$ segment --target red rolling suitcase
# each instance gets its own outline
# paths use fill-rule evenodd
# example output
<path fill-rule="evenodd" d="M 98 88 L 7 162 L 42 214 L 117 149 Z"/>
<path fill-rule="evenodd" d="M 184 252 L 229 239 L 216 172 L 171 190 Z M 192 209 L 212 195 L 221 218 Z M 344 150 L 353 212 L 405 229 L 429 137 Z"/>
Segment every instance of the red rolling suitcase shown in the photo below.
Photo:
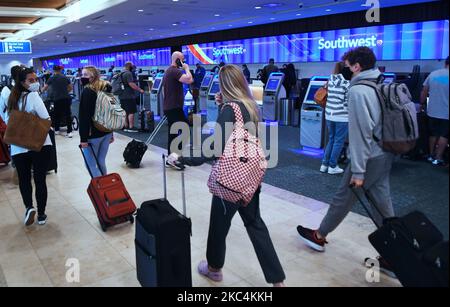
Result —
<path fill-rule="evenodd" d="M 3 141 L 4 134 L 6 130 L 6 125 L 0 116 L 0 164 L 2 164 L 7 165 L 11 160 L 9 149 L 8 145 L 5 143 Z"/>
<path fill-rule="evenodd" d="M 92 173 L 88 167 L 92 179 L 87 191 L 90 197 L 98 216 L 102 230 L 106 232 L 107 228 L 116 225 L 127 222 L 134 223 L 134 214 L 137 209 L 124 184 L 119 174 L 115 174 L 103 175 L 100 177 L 93 178 Z M 86 157 L 80 145 L 80 147 L 84 159 L 87 165 Z M 98 161 L 91 147 L 90 147 L 95 158 L 97 165 L 99 165 Z"/>

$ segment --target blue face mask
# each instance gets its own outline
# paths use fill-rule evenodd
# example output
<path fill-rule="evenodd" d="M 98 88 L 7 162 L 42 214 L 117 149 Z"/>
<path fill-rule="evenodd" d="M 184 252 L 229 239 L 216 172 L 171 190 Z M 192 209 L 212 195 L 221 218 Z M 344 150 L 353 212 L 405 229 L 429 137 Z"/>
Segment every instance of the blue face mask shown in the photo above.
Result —
<path fill-rule="evenodd" d="M 37 82 L 30 84 L 29 88 L 27 89 L 31 92 L 38 92 L 40 89 L 40 84 Z"/>

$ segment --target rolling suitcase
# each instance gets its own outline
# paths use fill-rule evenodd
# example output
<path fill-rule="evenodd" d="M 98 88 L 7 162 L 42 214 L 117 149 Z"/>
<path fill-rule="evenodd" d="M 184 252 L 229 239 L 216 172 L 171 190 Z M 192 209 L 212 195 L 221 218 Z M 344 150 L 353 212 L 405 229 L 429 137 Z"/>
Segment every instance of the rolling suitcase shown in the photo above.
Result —
<path fill-rule="evenodd" d="M 369 241 L 377 251 L 392 267 L 397 277 L 403 286 L 408 287 L 448 287 L 449 283 L 448 261 L 449 243 L 443 241 L 443 235 L 423 213 L 416 211 L 410 213 L 402 217 L 386 218 L 381 226 L 377 224 L 370 211 L 363 201 L 357 191 L 353 189 L 356 196 L 378 229 L 369 236 Z M 364 190 L 365 195 L 370 205 L 374 207 L 381 216 L 383 216 L 369 192 Z"/>
<path fill-rule="evenodd" d="M 124 160 L 128 167 L 133 168 L 139 168 L 143 157 L 148 148 L 148 146 L 143 142 L 132 140 L 127 146 L 123 154 Z"/>
<path fill-rule="evenodd" d="M 164 198 L 144 202 L 138 210 L 136 220 L 136 235 L 135 240 L 137 279 L 143 287 L 192 287 L 191 256 L 190 239 L 192 226 L 190 219 L 186 217 L 186 210 L 184 172 L 181 172 L 182 180 L 183 208 L 183 215 L 173 208 L 167 199 L 167 190 L 165 160 L 163 155 L 164 183 Z"/>
<path fill-rule="evenodd" d="M 140 97 L 140 105 L 139 122 L 140 132 L 151 133 L 155 130 L 155 125 L 154 112 L 153 112 L 146 108 L 145 103 L 145 98 L 146 96 L 150 97 L 151 96 L 145 94 L 141 94 Z M 150 101 L 148 104 L 150 108 Z"/>
<path fill-rule="evenodd" d="M 56 141 L 55 137 L 55 133 L 53 129 L 50 129 L 49 134 L 52 144 L 52 149 L 51 147 L 49 162 L 48 166 L 47 171 L 55 171 L 56 174 L 58 170 L 57 156 Z"/>
<path fill-rule="evenodd" d="M 0 164 L 4 165 L 8 165 L 11 160 L 10 151 L 9 152 L 9 147 L 5 142 L 4 144 L 3 139 L 6 129 L 6 125 L 0 116 Z"/>
<path fill-rule="evenodd" d="M 134 223 L 134 214 L 136 210 L 136 207 L 127 190 L 125 187 L 119 174 L 102 175 L 101 177 L 93 178 L 92 174 L 88 166 L 87 167 L 90 173 L 92 179 L 87 191 L 96 211 L 102 229 L 105 233 L 109 227 L 127 222 Z M 81 152 L 87 165 L 86 157 L 80 145 Z M 98 162 L 91 145 L 91 149 L 97 164 L 99 166 Z"/>
<path fill-rule="evenodd" d="M 9 149 L 8 145 L 2 141 L 4 140 L 0 134 L 0 164 L 3 165 L 8 165 L 11 160 Z"/>

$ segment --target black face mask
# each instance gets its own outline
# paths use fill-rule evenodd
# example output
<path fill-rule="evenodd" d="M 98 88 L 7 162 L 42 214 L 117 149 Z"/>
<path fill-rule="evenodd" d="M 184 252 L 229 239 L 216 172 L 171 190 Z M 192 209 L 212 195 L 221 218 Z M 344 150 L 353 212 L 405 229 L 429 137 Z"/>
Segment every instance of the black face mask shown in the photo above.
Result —
<path fill-rule="evenodd" d="M 350 81 L 352 79 L 353 75 L 353 73 L 349 67 L 344 67 L 342 73 L 342 74 L 345 79 Z"/>
<path fill-rule="evenodd" d="M 80 81 L 81 79 L 81 84 L 84 86 L 88 85 L 90 83 L 90 79 L 88 78 L 81 78 Z"/>

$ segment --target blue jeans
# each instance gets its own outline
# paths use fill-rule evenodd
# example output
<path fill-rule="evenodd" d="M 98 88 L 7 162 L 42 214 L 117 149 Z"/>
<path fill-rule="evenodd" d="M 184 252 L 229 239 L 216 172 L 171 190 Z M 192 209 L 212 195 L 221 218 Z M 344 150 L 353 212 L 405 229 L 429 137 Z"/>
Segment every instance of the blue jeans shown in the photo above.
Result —
<path fill-rule="evenodd" d="M 344 122 L 335 122 L 327 120 L 327 125 L 329 136 L 329 141 L 325 151 L 324 158 L 321 164 L 327 166 L 334 168 L 338 165 L 338 160 L 342 151 L 344 144 L 348 134 L 348 123 Z"/>
<path fill-rule="evenodd" d="M 110 133 L 102 137 L 88 140 L 88 143 L 92 145 L 92 147 L 83 148 L 83 152 L 86 158 L 87 162 L 87 166 L 88 170 L 93 178 L 99 177 L 103 175 L 107 175 L 106 160 L 106 155 L 107 155 L 111 139 L 114 134 Z M 98 160 L 99 166 L 98 166 L 95 158 L 92 151 L 93 150 Z M 101 171 L 99 168 L 100 165 Z"/>

